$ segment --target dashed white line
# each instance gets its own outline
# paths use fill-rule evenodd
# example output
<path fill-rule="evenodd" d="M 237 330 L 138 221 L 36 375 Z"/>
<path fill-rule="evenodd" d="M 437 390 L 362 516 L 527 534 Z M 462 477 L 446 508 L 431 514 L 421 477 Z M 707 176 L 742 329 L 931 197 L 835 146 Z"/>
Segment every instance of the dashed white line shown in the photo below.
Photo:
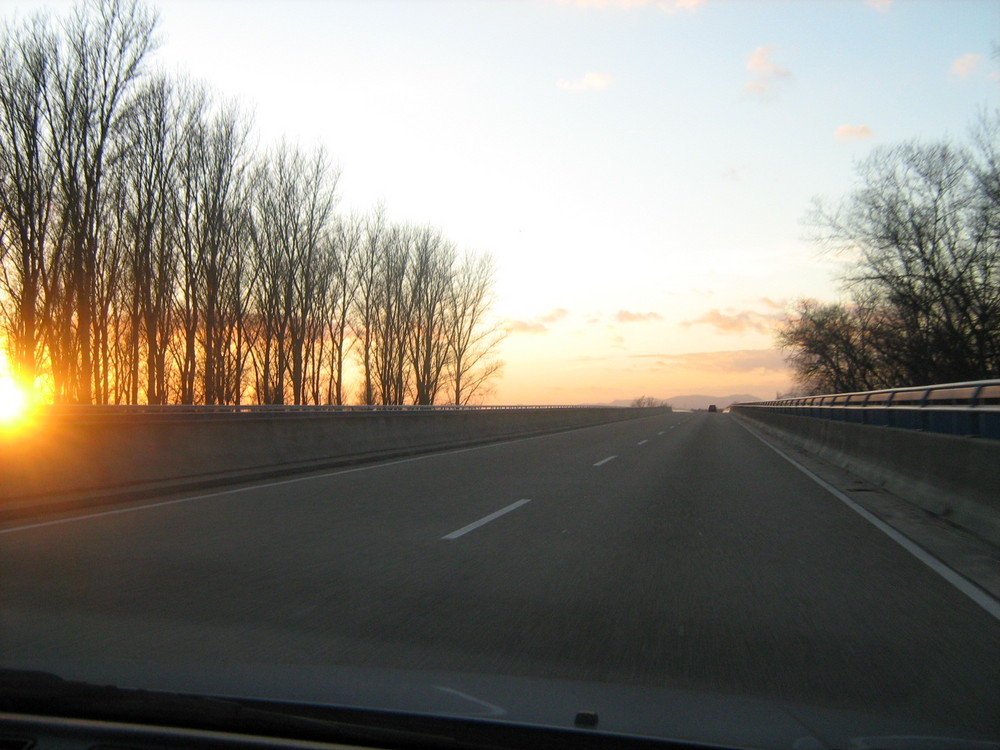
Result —
<path fill-rule="evenodd" d="M 612 455 L 601 460 L 593 464 L 594 467 L 599 467 L 617 458 L 617 455 Z"/>
<path fill-rule="evenodd" d="M 665 434 L 665 432 L 663 431 L 659 431 L 658 434 L 659 435 L 661 436 Z"/>
<path fill-rule="evenodd" d="M 470 524 L 448 534 L 442 537 L 442 540 L 454 540 L 518 508 L 530 502 L 530 499 L 522 499 L 514 503 L 484 517 Z"/>
<path fill-rule="evenodd" d="M 455 689 L 443 686 L 435 686 L 437 690 L 441 691 L 478 705 L 486 709 L 482 712 L 475 712 L 471 715 L 503 716 L 507 713 L 506 709 L 487 702 Z"/>
<path fill-rule="evenodd" d="M 637 445 L 641 445 L 640 446 L 645 444 L 649 441 L 646 439 L 645 439 L 638 442 Z"/>

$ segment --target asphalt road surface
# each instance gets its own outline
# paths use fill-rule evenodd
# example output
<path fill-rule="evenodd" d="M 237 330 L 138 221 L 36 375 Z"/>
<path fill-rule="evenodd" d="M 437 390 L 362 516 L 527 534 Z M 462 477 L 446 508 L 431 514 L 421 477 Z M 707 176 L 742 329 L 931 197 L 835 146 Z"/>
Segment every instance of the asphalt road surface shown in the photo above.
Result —
<path fill-rule="evenodd" d="M 717 691 L 946 722 L 1000 736 L 1000 622 L 764 444 L 730 415 L 677 413 L 204 494 L 162 498 L 73 517 L 21 520 L 0 531 L 0 663 L 49 665 L 82 658 L 169 662 L 306 664 L 446 670 Z"/>

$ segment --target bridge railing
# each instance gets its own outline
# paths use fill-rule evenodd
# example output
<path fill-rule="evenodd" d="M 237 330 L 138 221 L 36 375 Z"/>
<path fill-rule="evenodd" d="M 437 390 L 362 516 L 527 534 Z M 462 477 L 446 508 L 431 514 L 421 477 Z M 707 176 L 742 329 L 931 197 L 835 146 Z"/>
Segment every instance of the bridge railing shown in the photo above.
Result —
<path fill-rule="evenodd" d="M 1000 380 L 982 380 L 936 385 L 787 398 L 769 401 L 735 404 L 733 409 L 762 410 L 772 413 L 812 417 L 861 424 L 902 428 L 949 434 L 1000 439 Z"/>
<path fill-rule="evenodd" d="M 452 404 L 432 405 L 268 405 L 245 404 L 239 405 L 111 405 L 48 404 L 40 407 L 39 411 L 46 416 L 58 418 L 112 418 L 139 417 L 155 420 L 192 419 L 206 419 L 233 415 L 265 417 L 269 419 L 301 417 L 367 415 L 381 413 L 404 414 L 421 414 L 451 412 L 469 413 L 480 412 L 522 412 L 581 409 L 625 408 L 593 405 L 584 406 L 564 405 L 456 405 Z"/>

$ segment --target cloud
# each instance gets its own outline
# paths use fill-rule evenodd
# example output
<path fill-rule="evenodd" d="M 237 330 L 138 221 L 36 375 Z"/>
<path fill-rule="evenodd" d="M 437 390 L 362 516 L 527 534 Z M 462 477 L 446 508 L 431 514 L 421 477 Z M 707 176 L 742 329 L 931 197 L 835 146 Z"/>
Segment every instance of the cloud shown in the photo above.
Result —
<path fill-rule="evenodd" d="M 559 3 L 575 5 L 580 7 L 613 8 L 627 9 L 651 6 L 655 7 L 665 12 L 671 13 L 681 10 L 692 11 L 707 0 L 554 0 Z"/>
<path fill-rule="evenodd" d="M 614 320 L 619 323 L 645 322 L 648 321 L 663 320 L 662 316 L 654 312 L 643 313 L 639 312 L 632 312 L 624 310 L 619 310 L 614 316 Z"/>
<path fill-rule="evenodd" d="M 657 360 L 656 364 L 666 363 L 670 367 L 706 372 L 744 373 L 758 371 L 787 372 L 788 368 L 782 351 L 768 349 L 754 349 L 711 352 L 700 352 L 677 354 L 655 353 L 649 354 L 629 355 L 634 358 L 651 358 Z"/>
<path fill-rule="evenodd" d="M 569 311 L 564 308 L 556 308 L 547 313 L 537 316 L 531 320 L 527 321 L 521 320 L 509 320 L 504 325 L 509 334 L 516 334 L 520 333 L 529 334 L 543 334 L 548 333 L 548 325 L 555 323 L 569 316 Z"/>
<path fill-rule="evenodd" d="M 563 308 L 556 308 L 548 313 L 537 317 L 536 320 L 548 324 L 556 322 L 565 318 L 569 315 L 569 311 Z"/>
<path fill-rule="evenodd" d="M 725 333 L 742 333 L 750 330 L 762 333 L 770 332 L 779 321 L 783 319 L 783 313 L 779 312 L 763 313 L 752 310 L 736 310 L 729 308 L 724 312 L 716 308 L 710 310 L 698 318 L 682 322 L 682 326 L 689 327 L 695 325 L 710 325 Z M 776 310 L 781 308 L 771 301 L 767 300 L 770 305 Z"/>
<path fill-rule="evenodd" d="M 894 0 L 866 0 L 866 4 L 871 7 L 880 12 L 888 12 Z"/>
<path fill-rule="evenodd" d="M 559 79 L 556 85 L 561 89 L 573 91 L 579 91 L 602 90 L 607 88 L 611 85 L 612 78 L 609 74 L 596 72 L 589 72 L 584 74 L 581 78 L 571 81 L 564 79 Z"/>
<path fill-rule="evenodd" d="M 956 77 L 962 79 L 967 78 L 982 59 L 982 55 L 974 53 L 968 53 L 956 59 L 951 64 L 950 69 L 952 74 Z"/>
<path fill-rule="evenodd" d="M 742 182 L 744 175 L 750 172 L 746 166 L 730 165 L 720 175 L 725 179 L 732 182 Z"/>
<path fill-rule="evenodd" d="M 536 321 L 532 321 L 510 320 L 505 323 L 505 328 L 509 334 L 517 334 L 521 333 L 528 334 L 546 334 L 548 330 L 545 325 Z"/>
<path fill-rule="evenodd" d="M 773 63 L 770 59 L 775 50 L 773 46 L 766 45 L 757 47 L 748 59 L 747 64 L 747 69 L 753 73 L 762 77 L 786 77 L 790 75 L 789 71 Z"/>
<path fill-rule="evenodd" d="M 791 77 L 790 71 L 776 64 L 771 59 L 776 50 L 773 46 L 767 45 L 757 46 L 746 62 L 747 70 L 753 74 L 754 79 L 746 84 L 746 89 L 751 92 L 760 94 L 769 90 L 771 81 L 786 79 Z"/>
<path fill-rule="evenodd" d="M 873 136 L 872 130 L 866 125 L 854 126 L 845 124 L 838 127 L 834 134 L 835 139 L 839 141 L 849 141 L 869 139 Z"/>

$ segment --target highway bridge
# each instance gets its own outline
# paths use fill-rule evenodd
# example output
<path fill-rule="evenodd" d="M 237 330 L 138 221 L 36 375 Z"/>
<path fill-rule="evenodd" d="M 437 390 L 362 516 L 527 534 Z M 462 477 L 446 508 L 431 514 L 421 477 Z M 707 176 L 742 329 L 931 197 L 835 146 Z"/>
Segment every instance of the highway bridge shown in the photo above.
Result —
<path fill-rule="evenodd" d="M 195 665 L 206 671 L 228 664 L 299 665 L 511 675 L 620 685 L 687 689 L 797 702 L 942 723 L 1000 738 L 1000 608 L 995 587 L 1000 573 L 995 547 L 830 464 L 818 462 L 744 415 L 656 411 L 635 418 L 227 485 L 7 517 L 0 524 L 0 661 L 30 668 L 132 664 Z"/>

